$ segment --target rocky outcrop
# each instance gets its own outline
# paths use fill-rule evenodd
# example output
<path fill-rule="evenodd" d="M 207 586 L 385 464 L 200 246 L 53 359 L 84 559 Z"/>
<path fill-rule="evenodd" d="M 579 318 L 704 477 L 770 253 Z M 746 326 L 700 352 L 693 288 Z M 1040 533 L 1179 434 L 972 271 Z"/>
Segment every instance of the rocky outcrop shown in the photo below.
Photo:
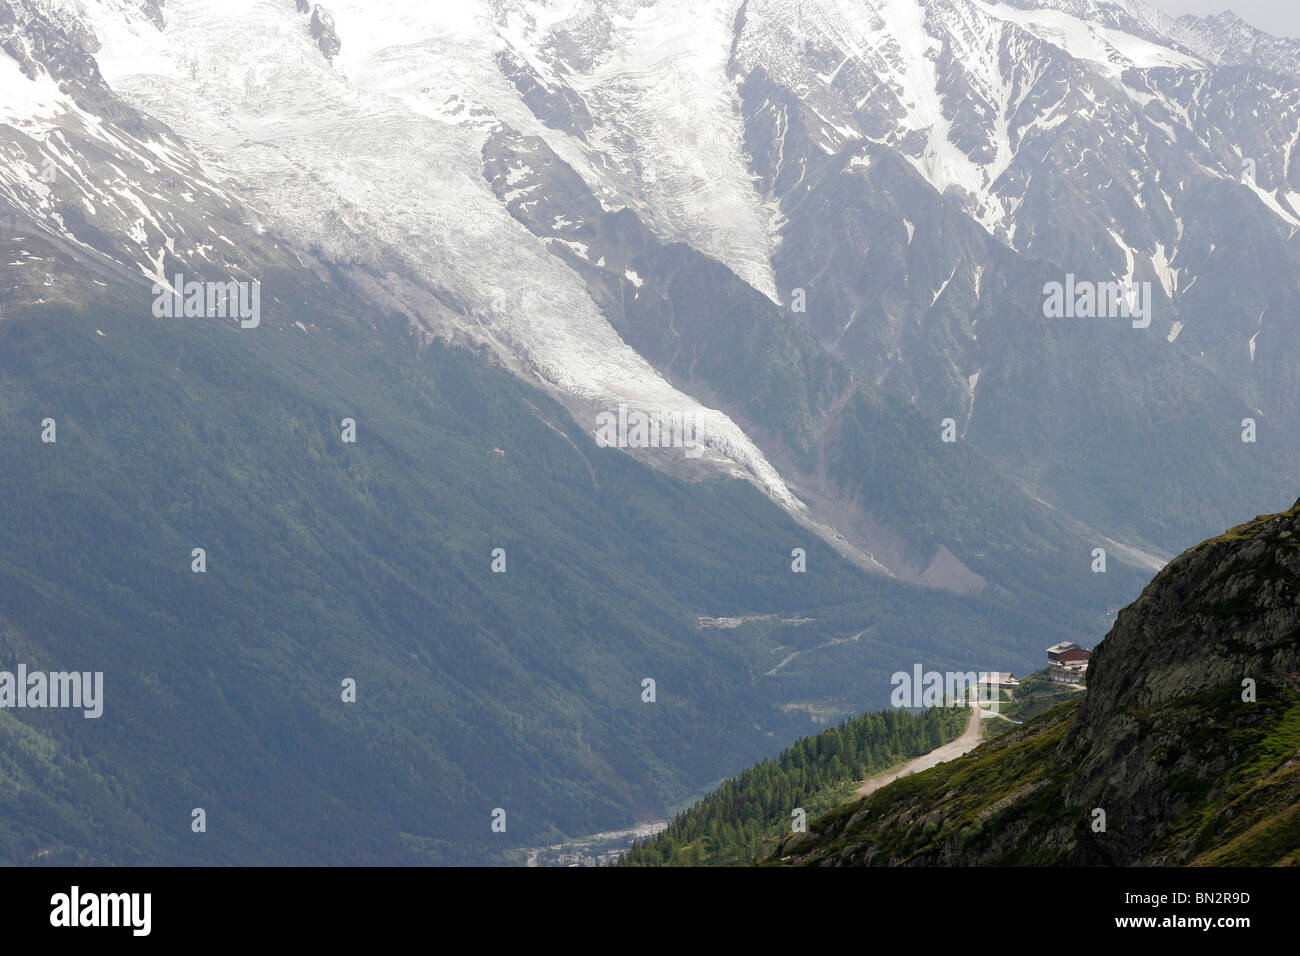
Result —
<path fill-rule="evenodd" d="M 1162 571 L 1134 604 L 1124 610 L 1092 660 L 1089 693 L 1061 750 L 1085 755 L 1063 791 L 1069 804 L 1120 808 L 1098 840 L 1116 860 L 1129 862 L 1145 854 L 1202 793 L 1211 797 L 1225 787 L 1252 736 L 1230 732 L 1250 727 L 1262 702 L 1300 693 L 1300 513 L 1295 510 L 1256 520 L 1183 554 Z M 1206 733 L 1206 720 L 1228 732 Z"/>
<path fill-rule="evenodd" d="M 307 0 L 295 0 L 295 5 L 298 12 L 304 14 L 310 14 L 308 27 L 310 34 L 327 60 L 331 61 L 341 51 L 341 42 L 338 36 L 333 18 L 321 5 L 313 5 Z"/>
<path fill-rule="evenodd" d="M 333 18 L 330 14 L 318 5 L 312 11 L 309 27 L 311 35 L 327 59 L 331 61 L 341 51 L 341 42 L 337 35 Z"/>
<path fill-rule="evenodd" d="M 549 127 L 565 132 L 585 140 L 587 134 L 593 127 L 593 120 L 581 96 L 567 86 L 551 86 L 545 83 L 531 67 L 508 49 L 503 49 L 497 53 L 497 64 L 503 75 L 512 82 L 533 114 Z"/>
<path fill-rule="evenodd" d="M 987 864 L 1124 865 L 1300 863 L 1300 502 L 1286 513 L 1258 518 L 1189 550 L 1166 566 L 1119 618 L 1092 658 L 1087 698 L 1055 710 L 949 764 L 890 786 L 828 815 L 774 853 L 774 862 L 820 865 L 970 865 Z"/>

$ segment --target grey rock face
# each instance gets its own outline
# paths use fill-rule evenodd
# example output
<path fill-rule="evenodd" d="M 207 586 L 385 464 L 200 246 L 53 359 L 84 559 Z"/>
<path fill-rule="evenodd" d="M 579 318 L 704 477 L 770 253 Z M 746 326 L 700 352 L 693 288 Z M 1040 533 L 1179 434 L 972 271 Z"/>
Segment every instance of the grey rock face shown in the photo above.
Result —
<path fill-rule="evenodd" d="M 310 32 L 327 59 L 331 60 L 341 51 L 341 43 L 336 33 L 334 21 L 331 15 L 318 5 L 312 11 L 310 23 Z"/>
<path fill-rule="evenodd" d="M 1244 746 L 1232 730 L 1205 733 L 1207 715 L 1226 728 L 1249 727 L 1257 700 L 1300 691 L 1300 503 L 1291 512 L 1259 519 L 1186 552 L 1162 571 L 1134 604 L 1123 611 L 1090 665 L 1090 688 L 1075 725 L 1061 747 L 1061 758 L 1080 751 L 1086 755 L 1063 790 L 1070 805 L 1113 807 L 1107 832 L 1096 839 L 1118 863 L 1144 860 L 1201 791 L 1222 792 L 1232 769 L 1242 759 Z"/>

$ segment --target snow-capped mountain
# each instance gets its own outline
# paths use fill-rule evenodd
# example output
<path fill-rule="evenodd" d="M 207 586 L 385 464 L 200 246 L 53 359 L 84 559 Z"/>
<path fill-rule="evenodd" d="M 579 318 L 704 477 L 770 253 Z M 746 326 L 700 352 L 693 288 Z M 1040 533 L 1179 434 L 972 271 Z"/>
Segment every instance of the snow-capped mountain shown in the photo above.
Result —
<path fill-rule="evenodd" d="M 1294 77 L 1300 74 L 1300 40 L 1275 37 L 1250 25 L 1229 10 L 1219 14 L 1200 17 L 1186 15 L 1178 18 L 1174 25 L 1162 24 L 1163 30 L 1170 39 L 1182 45 L 1204 60 L 1212 64 L 1246 66 L 1285 74 Z"/>
<path fill-rule="evenodd" d="M 580 420 L 619 403 L 694 414 L 710 449 L 705 462 L 746 475 L 798 518 L 877 566 L 882 516 L 852 487 L 818 487 L 744 404 L 636 347 L 610 311 L 610 282 L 636 290 L 649 278 L 577 231 L 625 208 L 660 242 L 682 242 L 727 268 L 871 384 L 899 395 L 936 423 L 947 417 L 1027 494 L 1135 546 L 1166 554 L 1214 523 L 1236 475 L 1271 496 L 1299 447 L 1283 423 L 1300 412 L 1295 324 L 1300 177 L 1291 156 L 1300 128 L 1300 93 L 1282 55 L 1244 28 L 1224 32 L 1215 21 L 1173 20 L 1137 2 L 934 0 L 614 0 L 602 3 L 487 0 L 421 5 L 393 2 L 5 0 L 6 204 L 50 239 L 156 280 L 186 268 L 233 274 L 322 262 L 338 268 L 355 290 L 404 314 L 424 333 L 489 342 L 512 367 L 562 394 Z M 1152 283 L 1151 326 L 1142 332 L 1043 324 L 1042 287 L 1069 274 L 1095 282 Z M 1242 463 L 1233 431 L 1247 414 L 1275 427 L 1254 459 Z M 1102 502 L 1093 485 L 1115 470 L 1147 489 Z M 1185 525 L 1173 513 L 1188 495 L 1203 497 L 1205 511 Z M 699 300 L 681 321 L 704 322 L 717 303 Z M 48 185 L 42 149 L 67 168 Z M 537 144 L 503 164 L 504 142 Z M 1085 456 L 1062 468 L 1063 447 Z M 1214 421 L 1204 442 L 1186 435 Z"/>
<path fill-rule="evenodd" d="M 1294 47 L 1226 18 L 1172 20 L 1134 0 L 455 0 L 0 0 L 0 652 L 46 658 L 101 657 L 114 669 L 113 716 L 92 730 L 31 724 L 0 771 L 0 815 L 19 820 L 0 856 L 49 861 L 501 861 L 507 848 L 653 819 L 823 720 L 884 703 L 894 666 L 1038 667 L 1043 644 L 1097 635 L 1168 557 L 1241 519 L 1289 505 L 1300 454 L 1300 169 L 1300 91 Z M 261 323 L 177 321 L 154 310 L 184 280 L 260 284 Z M 693 420 L 699 457 L 673 445 L 605 450 L 600 422 L 631 411 Z M 205 802 L 223 839 L 190 841 L 183 812 Z M 511 837 L 487 829 L 487 812 L 508 805 Z"/>

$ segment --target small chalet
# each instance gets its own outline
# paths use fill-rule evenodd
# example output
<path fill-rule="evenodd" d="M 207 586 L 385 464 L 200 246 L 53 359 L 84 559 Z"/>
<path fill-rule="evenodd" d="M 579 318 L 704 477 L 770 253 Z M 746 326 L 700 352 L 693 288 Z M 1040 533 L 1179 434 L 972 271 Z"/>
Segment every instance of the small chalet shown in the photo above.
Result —
<path fill-rule="evenodd" d="M 1049 647 L 1047 651 L 1050 667 L 1049 676 L 1052 680 L 1065 683 L 1082 683 L 1086 681 L 1086 674 L 1092 651 L 1082 648 L 1074 642 L 1065 641 Z"/>
<path fill-rule="evenodd" d="M 1070 641 L 1066 641 L 1053 645 L 1047 649 L 1047 654 L 1049 661 L 1054 664 L 1061 663 L 1061 655 L 1067 652 L 1081 649 L 1078 644 Z"/>

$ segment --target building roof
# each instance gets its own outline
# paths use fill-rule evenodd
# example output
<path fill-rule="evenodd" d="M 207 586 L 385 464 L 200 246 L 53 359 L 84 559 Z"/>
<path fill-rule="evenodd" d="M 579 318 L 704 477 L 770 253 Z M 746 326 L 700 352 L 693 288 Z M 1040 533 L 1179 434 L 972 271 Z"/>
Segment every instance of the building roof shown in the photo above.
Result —
<path fill-rule="evenodd" d="M 1052 654 L 1059 654 L 1065 651 L 1080 647 L 1077 643 L 1070 641 L 1064 641 L 1052 646 L 1047 649 L 1047 653 Z"/>

